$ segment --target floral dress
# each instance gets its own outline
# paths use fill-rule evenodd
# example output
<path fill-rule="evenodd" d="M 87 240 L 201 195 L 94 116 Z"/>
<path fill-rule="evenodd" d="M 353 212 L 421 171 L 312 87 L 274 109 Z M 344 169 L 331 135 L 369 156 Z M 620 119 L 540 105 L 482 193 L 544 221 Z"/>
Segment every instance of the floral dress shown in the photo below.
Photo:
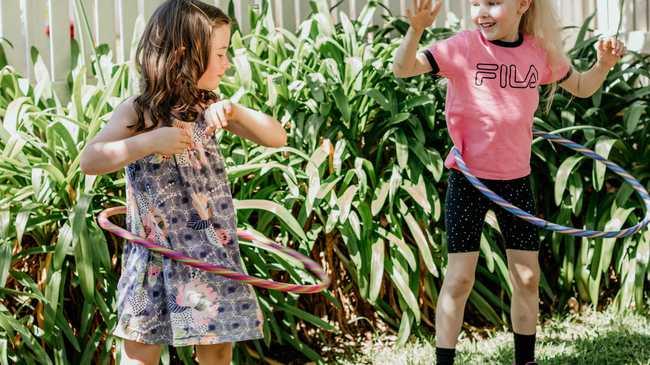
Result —
<path fill-rule="evenodd" d="M 206 122 L 200 116 L 195 123 L 175 122 L 175 126 L 189 129 L 196 149 L 169 157 L 153 154 L 131 163 L 126 168 L 127 216 L 126 226 L 129 231 L 189 256 L 242 272 L 243 268 L 236 235 L 236 216 L 223 160 L 215 142 L 205 135 Z M 118 322 L 113 335 L 142 343 L 179 346 L 224 343 L 262 338 L 262 315 L 252 286 L 193 268 L 151 252 L 142 246 L 128 242 L 124 246 L 117 302 Z"/>

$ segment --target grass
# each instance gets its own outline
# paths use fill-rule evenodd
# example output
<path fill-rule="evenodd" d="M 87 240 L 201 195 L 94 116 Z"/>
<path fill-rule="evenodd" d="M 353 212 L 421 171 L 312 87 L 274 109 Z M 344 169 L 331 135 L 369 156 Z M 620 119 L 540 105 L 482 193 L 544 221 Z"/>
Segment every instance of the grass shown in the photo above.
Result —
<path fill-rule="evenodd" d="M 615 314 L 612 310 L 602 312 L 588 312 L 581 315 L 571 315 L 546 321 L 543 328 L 538 326 L 538 340 L 536 350 L 537 360 L 540 365 L 551 364 L 565 364 L 650 365 L 650 313 L 637 313 Z M 413 338 L 404 346 L 397 349 L 394 345 L 395 336 L 376 336 L 370 341 L 360 347 L 357 352 L 335 363 L 341 365 L 364 364 L 376 364 L 387 365 L 391 364 L 410 365 L 431 364 L 435 362 L 435 342 L 433 334 L 425 334 Z M 471 340 L 462 334 L 457 351 L 457 364 L 511 364 L 513 360 L 512 334 L 508 332 L 498 332 L 482 340 Z"/>

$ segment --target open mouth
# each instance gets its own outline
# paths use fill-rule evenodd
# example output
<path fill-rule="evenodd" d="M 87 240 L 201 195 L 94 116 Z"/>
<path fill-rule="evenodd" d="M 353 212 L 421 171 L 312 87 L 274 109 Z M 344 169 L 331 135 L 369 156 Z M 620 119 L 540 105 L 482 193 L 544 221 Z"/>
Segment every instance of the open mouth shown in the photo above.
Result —
<path fill-rule="evenodd" d="M 489 30 L 493 28 L 496 24 L 496 22 L 484 22 L 479 24 L 480 28 L 484 30 Z"/>

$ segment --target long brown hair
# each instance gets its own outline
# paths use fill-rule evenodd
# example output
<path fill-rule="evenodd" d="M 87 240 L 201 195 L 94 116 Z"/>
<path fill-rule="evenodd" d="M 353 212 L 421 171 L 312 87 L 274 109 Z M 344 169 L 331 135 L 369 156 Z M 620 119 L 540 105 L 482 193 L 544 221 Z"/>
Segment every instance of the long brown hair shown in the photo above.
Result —
<path fill-rule="evenodd" d="M 155 10 L 145 29 L 136 51 L 136 66 L 141 76 L 141 94 L 134 99 L 134 107 L 137 114 L 136 124 L 128 126 L 137 132 L 150 130 L 160 125 L 171 126 L 171 117 L 185 121 L 195 121 L 205 105 L 217 99 L 216 95 L 209 91 L 199 89 L 196 84 L 208 67 L 212 33 L 215 28 L 230 24 L 230 18 L 220 9 L 197 0 L 168 0 Z M 146 112 L 154 124 L 146 129 L 144 117 Z"/>

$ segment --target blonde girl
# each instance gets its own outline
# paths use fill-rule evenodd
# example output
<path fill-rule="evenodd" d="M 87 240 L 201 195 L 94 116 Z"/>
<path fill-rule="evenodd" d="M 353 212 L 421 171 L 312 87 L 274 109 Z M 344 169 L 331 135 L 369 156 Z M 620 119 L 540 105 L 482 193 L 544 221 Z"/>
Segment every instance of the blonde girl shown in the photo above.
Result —
<path fill-rule="evenodd" d="M 535 206 L 529 182 L 533 116 L 539 105 L 539 85 L 550 85 L 553 92 L 557 85 L 578 97 L 589 97 L 600 88 L 608 72 L 625 52 L 624 44 L 614 39 L 600 40 L 597 46 L 597 61 L 590 70 L 583 72 L 574 71 L 563 51 L 560 35 L 560 23 L 550 0 L 470 0 L 471 16 L 476 29 L 463 31 L 418 52 L 418 44 L 425 29 L 432 25 L 442 6 L 442 1 L 412 0 L 411 8 L 406 12 L 411 26 L 395 54 L 393 69 L 395 76 L 403 78 L 428 73 L 447 78 L 446 119 L 449 134 L 455 147 L 461 152 L 468 168 L 490 188 L 510 202 L 534 214 Z M 447 237 L 448 264 L 436 311 L 436 354 L 438 364 L 452 364 L 455 357 L 455 348 L 462 323 L 465 304 L 472 289 L 479 252 L 480 235 L 487 209 L 495 211 L 505 242 L 510 280 L 512 284 L 511 319 L 514 334 L 515 365 L 534 364 L 534 351 L 538 310 L 540 269 L 538 261 L 539 237 L 534 226 L 513 216 L 491 202 L 472 186 L 458 170 L 451 153 L 444 163 L 450 169 L 445 206 L 445 222 Z"/>

